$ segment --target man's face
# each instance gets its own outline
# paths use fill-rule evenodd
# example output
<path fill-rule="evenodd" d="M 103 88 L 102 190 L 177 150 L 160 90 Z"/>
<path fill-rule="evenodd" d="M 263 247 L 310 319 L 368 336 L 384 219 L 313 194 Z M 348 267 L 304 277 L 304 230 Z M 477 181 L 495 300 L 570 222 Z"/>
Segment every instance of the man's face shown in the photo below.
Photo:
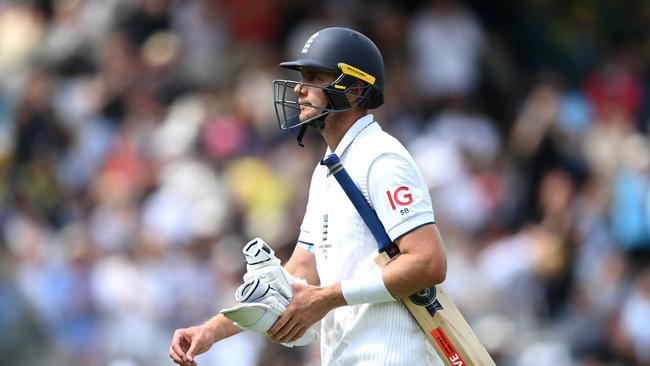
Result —
<path fill-rule="evenodd" d="M 294 91 L 298 96 L 298 102 L 302 104 L 308 104 L 323 108 L 327 105 L 327 101 L 323 92 L 322 89 L 307 85 L 299 84 L 294 87 Z M 325 71 L 311 68 L 303 68 L 301 71 L 301 82 L 308 84 L 321 86 L 332 83 L 336 79 L 337 75 Z M 301 105 L 299 118 L 301 122 L 321 114 L 322 110 L 307 106 Z"/>

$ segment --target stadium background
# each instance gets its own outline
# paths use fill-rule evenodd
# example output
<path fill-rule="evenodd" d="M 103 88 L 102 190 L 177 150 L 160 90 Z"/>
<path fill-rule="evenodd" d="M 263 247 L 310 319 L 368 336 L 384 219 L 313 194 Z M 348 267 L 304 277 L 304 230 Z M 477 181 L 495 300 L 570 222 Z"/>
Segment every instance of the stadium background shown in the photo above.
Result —
<path fill-rule="evenodd" d="M 312 168 L 325 148 L 315 133 L 308 134 L 305 148 L 298 148 L 293 134 L 278 129 L 273 111 L 271 79 L 295 77 L 277 68 L 278 62 L 292 57 L 312 31 L 331 25 L 351 26 L 369 35 L 384 53 L 387 72 L 386 104 L 375 113 L 378 120 L 413 152 L 429 185 L 449 259 L 448 290 L 500 365 L 650 365 L 650 153 L 648 131 L 650 119 L 650 2 L 589 0 L 455 1 L 125 0 L 0 1 L 0 361 L 0 365 L 141 366 L 172 364 L 167 355 L 173 329 L 202 322 L 220 308 L 230 305 L 242 274 L 241 245 L 255 236 L 261 236 L 286 259 L 296 239 Z M 243 334 L 219 344 L 198 360 L 200 365 L 319 365 L 317 346 L 291 350 L 269 344 L 258 336 Z"/>

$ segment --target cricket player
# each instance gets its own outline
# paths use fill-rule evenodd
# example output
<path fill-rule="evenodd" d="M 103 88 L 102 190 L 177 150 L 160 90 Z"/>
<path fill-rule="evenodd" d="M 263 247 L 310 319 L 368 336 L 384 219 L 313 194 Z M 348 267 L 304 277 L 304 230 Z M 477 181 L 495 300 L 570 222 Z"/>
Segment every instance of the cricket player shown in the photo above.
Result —
<path fill-rule="evenodd" d="M 325 155 L 336 152 L 355 183 L 378 215 L 390 238 L 398 244 L 401 254 L 382 269 L 373 262 L 378 253 L 375 240 L 348 198 L 325 166 L 317 165 L 312 176 L 307 207 L 296 246 L 284 269 L 296 279 L 305 279 L 307 283 L 293 282 L 291 302 L 265 333 L 271 340 L 285 344 L 299 340 L 316 322 L 321 321 L 320 341 L 322 365 L 367 366 L 443 365 L 432 346 L 399 299 L 444 281 L 446 274 L 446 259 L 442 241 L 436 225 L 429 193 L 419 170 L 411 156 L 401 143 L 384 131 L 369 111 L 383 104 L 384 68 L 381 52 L 368 37 L 352 29 L 334 27 L 322 29 L 309 37 L 295 60 L 279 64 L 300 73 L 300 81 L 274 80 L 274 95 L 278 121 L 282 129 L 299 128 L 298 140 L 300 144 L 306 128 L 315 127 L 328 145 Z M 170 349 L 170 356 L 178 365 L 196 365 L 195 356 L 205 352 L 216 342 L 242 331 L 220 313 L 202 325 L 176 330 Z"/>

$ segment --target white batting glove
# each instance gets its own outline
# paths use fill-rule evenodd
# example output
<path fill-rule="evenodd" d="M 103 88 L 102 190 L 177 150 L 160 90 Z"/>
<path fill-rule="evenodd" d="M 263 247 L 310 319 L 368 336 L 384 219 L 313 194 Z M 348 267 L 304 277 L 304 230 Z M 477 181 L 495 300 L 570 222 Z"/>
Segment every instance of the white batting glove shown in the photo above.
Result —
<path fill-rule="evenodd" d="M 283 295 L 258 278 L 253 278 L 248 280 L 237 289 L 235 295 L 236 301 L 243 304 L 229 309 L 225 309 L 220 312 L 235 322 L 234 324 L 242 329 L 264 334 L 266 333 L 286 308 L 290 301 Z"/>
<path fill-rule="evenodd" d="M 243 253 L 247 263 L 247 272 L 244 276 L 244 282 L 257 276 L 291 301 L 292 298 L 292 284 L 297 283 L 307 284 L 305 280 L 295 278 L 281 266 L 281 261 L 276 256 L 272 248 L 260 238 L 255 238 L 246 244 L 243 249 Z"/>
<path fill-rule="evenodd" d="M 230 309 L 222 309 L 220 313 L 233 321 L 234 325 L 244 330 L 247 330 L 266 335 L 266 333 L 273 325 L 284 311 L 289 304 L 290 300 L 259 277 L 255 277 L 248 280 L 236 290 L 236 301 L 243 303 Z M 308 345 L 317 338 L 317 332 L 310 328 L 302 337 L 293 342 L 281 344 L 288 347 Z"/>

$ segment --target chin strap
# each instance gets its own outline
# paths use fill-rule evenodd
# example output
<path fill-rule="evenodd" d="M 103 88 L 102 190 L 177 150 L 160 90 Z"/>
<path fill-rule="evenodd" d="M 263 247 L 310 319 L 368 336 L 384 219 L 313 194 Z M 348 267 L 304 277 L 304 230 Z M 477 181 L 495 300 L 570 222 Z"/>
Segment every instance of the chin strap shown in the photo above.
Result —
<path fill-rule="evenodd" d="M 300 127 L 300 129 L 297 138 L 298 145 L 301 147 L 304 147 L 304 143 L 302 141 L 306 131 L 307 127 L 308 127 L 307 124 L 305 124 Z"/>

